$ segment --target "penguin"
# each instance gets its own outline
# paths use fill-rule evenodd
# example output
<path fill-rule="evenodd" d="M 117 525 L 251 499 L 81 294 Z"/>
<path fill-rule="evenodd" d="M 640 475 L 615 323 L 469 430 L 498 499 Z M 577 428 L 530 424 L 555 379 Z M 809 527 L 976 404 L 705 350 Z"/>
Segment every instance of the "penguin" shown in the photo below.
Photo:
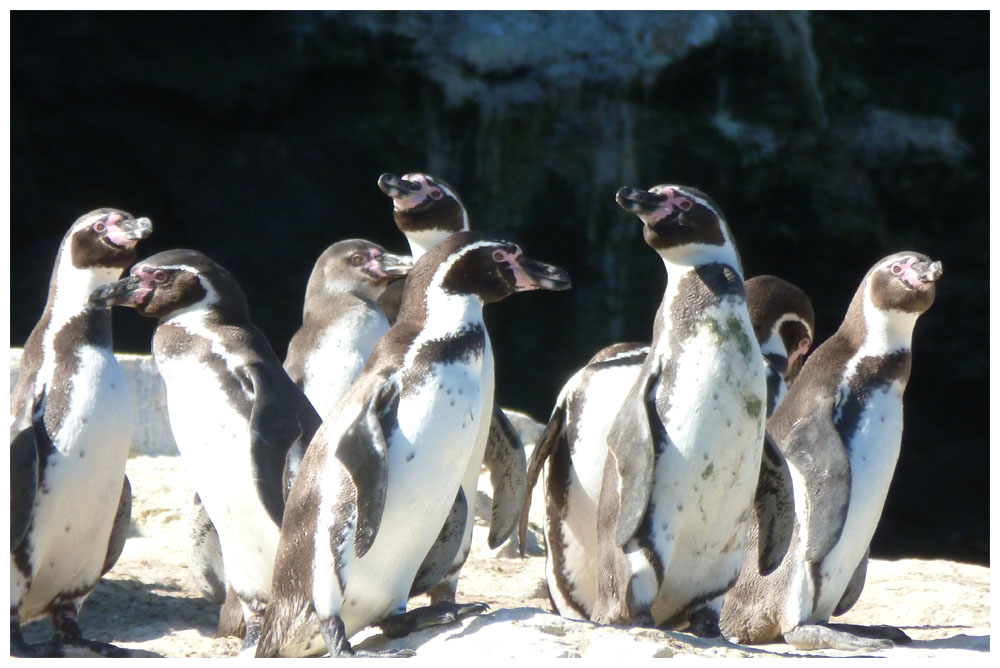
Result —
<path fill-rule="evenodd" d="M 328 415 L 360 373 L 376 343 L 389 329 L 388 319 L 376 303 L 392 279 L 406 275 L 412 265 L 412 258 L 388 253 L 379 244 L 359 239 L 336 242 L 326 249 L 318 258 L 307 284 L 303 313 L 303 324 L 290 340 L 284 366 L 290 378 L 306 395 L 321 417 Z"/>
<path fill-rule="evenodd" d="M 812 304 L 805 292 L 796 286 L 778 277 L 770 275 L 763 275 L 746 279 L 745 284 L 748 311 L 765 363 L 767 390 L 767 407 L 766 414 L 769 418 L 787 392 L 788 382 L 794 378 L 813 342 L 814 314 Z"/>
<path fill-rule="evenodd" d="M 58 250 L 44 312 L 25 343 L 19 380 L 10 402 L 11 464 L 11 656 L 60 656 L 69 647 L 83 647 L 106 656 L 125 656 L 127 652 L 112 645 L 83 639 L 77 620 L 82 605 L 102 575 L 112 568 L 123 549 L 131 512 L 131 489 L 124 470 L 133 435 L 134 409 L 125 376 L 113 353 L 110 311 L 89 306 L 87 299 L 92 289 L 117 278 L 134 261 L 136 244 L 153 232 L 151 222 L 117 209 L 101 208 L 78 217 L 65 235 Z M 21 634 L 20 624 L 47 615 L 51 618 L 56 634 L 49 645 L 28 645 Z"/>
<path fill-rule="evenodd" d="M 880 517 L 901 445 L 903 394 L 910 374 L 912 333 L 917 318 L 931 307 L 943 265 L 922 254 L 906 251 L 883 258 L 868 271 L 854 295 L 840 328 L 811 354 L 766 427 L 791 468 L 795 504 L 785 511 L 794 516 L 793 542 L 777 570 L 762 575 L 753 563 L 759 538 L 751 531 L 744 565 L 723 606 L 721 624 L 726 636 L 744 644 L 782 640 L 800 649 L 874 650 L 909 641 L 903 632 L 891 627 L 854 627 L 830 624 L 829 617 L 847 612 L 858 599 L 864 584 L 870 543 Z"/>
<path fill-rule="evenodd" d="M 518 246 L 465 231 L 448 237 L 417 260 L 408 278 L 397 322 L 376 346 L 365 369 L 336 410 L 323 423 L 310 444 L 288 498 L 274 570 L 271 595 L 257 649 L 257 657 L 304 655 L 324 650 L 315 637 L 317 627 L 331 656 L 358 655 L 348 639 L 364 627 L 375 623 L 391 636 L 486 610 L 482 604 L 441 603 L 404 613 L 420 571 L 440 573 L 450 565 L 462 541 L 466 508 L 475 501 L 464 495 L 461 484 L 469 460 L 489 427 L 494 385 L 492 347 L 482 319 L 483 305 L 529 289 L 568 290 L 570 277 L 561 269 L 526 258 Z M 458 519 L 458 530 L 447 534 L 448 549 L 435 549 L 451 518 Z M 427 564 L 427 553 L 437 553 L 438 564 Z"/>
<path fill-rule="evenodd" d="M 655 320 L 652 345 L 618 344 L 599 353 L 566 384 L 529 465 L 529 490 L 545 461 L 549 461 L 546 490 L 546 576 L 553 607 L 564 616 L 606 623 L 674 628 L 708 636 L 718 635 L 718 613 L 723 592 L 734 582 L 740 566 L 746 526 L 752 516 L 767 525 L 763 569 L 773 568 L 788 543 L 790 524 L 772 522 L 776 509 L 789 503 L 787 489 L 779 483 L 788 474 L 775 449 L 764 444 L 766 381 L 760 348 L 750 319 L 739 257 L 720 208 L 702 192 L 685 186 L 661 185 L 646 191 L 624 187 L 615 198 L 623 208 L 641 218 L 645 241 L 661 256 L 670 278 Z M 526 526 L 526 512 L 522 514 L 522 533 Z"/>
<path fill-rule="evenodd" d="M 159 319 L 152 340 L 153 358 L 166 387 L 168 418 L 177 447 L 193 479 L 196 492 L 217 531 L 223 557 L 225 576 L 241 604 L 247 631 L 241 651 L 249 652 L 257 640 L 264 607 L 267 603 L 283 508 L 282 478 L 288 450 L 310 440 L 321 420 L 303 393 L 291 382 L 262 332 L 250 320 L 246 299 L 235 279 L 226 270 L 197 250 L 180 249 L 161 252 L 133 265 L 129 277 L 98 289 L 90 296 L 93 304 L 131 306 L 144 316 Z"/>
<path fill-rule="evenodd" d="M 461 485 L 467 499 L 475 499 L 480 474 L 484 464 L 490 472 L 490 480 L 493 490 L 490 526 L 487 543 L 491 549 L 497 548 L 515 531 L 526 491 L 526 455 L 520 437 L 498 404 L 493 404 L 492 423 L 484 441 L 477 444 Z M 378 187 L 393 200 L 393 215 L 397 226 L 407 239 L 412 257 L 416 261 L 428 250 L 455 233 L 469 230 L 469 218 L 464 205 L 454 188 L 439 178 L 424 173 L 410 173 L 401 177 L 385 172 L 378 178 Z M 460 572 L 470 552 L 475 514 L 475 503 L 468 503 L 462 544 L 451 566 L 437 583 L 430 583 L 428 592 L 432 603 L 455 601 Z M 378 303 L 393 324 L 405 281 L 397 281 L 389 286 Z M 436 554 L 428 555 L 428 562 L 437 562 Z M 442 527 L 443 536 L 455 527 Z M 429 577 L 432 572 L 425 570 L 420 571 Z M 447 548 L 447 541 L 437 547 Z M 416 593 L 426 593 L 419 588 Z"/>
<path fill-rule="evenodd" d="M 283 367 L 293 382 L 302 390 L 321 417 L 328 415 L 360 373 L 377 341 L 389 330 L 388 320 L 376 302 L 391 281 L 405 275 L 412 265 L 412 257 L 389 254 L 379 245 L 363 239 L 349 239 L 332 244 L 317 259 L 307 284 L 303 312 L 303 324 L 290 340 Z M 226 600 L 217 630 L 217 636 L 244 636 L 242 612 L 231 589 L 226 592 L 224 567 L 215 530 L 196 495 L 190 514 L 190 530 L 192 541 L 190 560 L 193 575 L 204 596 L 220 604 Z M 305 451 L 297 446 L 288 451 L 283 485 L 286 497 Z"/>
<path fill-rule="evenodd" d="M 551 456 L 550 475 L 567 482 L 559 503 L 550 509 L 548 525 L 553 528 L 564 524 L 577 525 L 582 521 L 576 516 L 593 512 L 591 503 L 575 504 L 575 500 L 588 498 L 573 469 L 574 462 L 569 455 L 585 449 L 587 443 L 605 443 L 619 409 L 638 376 L 649 350 L 648 343 L 614 343 L 595 354 L 582 369 L 574 374 L 561 391 L 550 423 L 529 461 L 527 492 L 519 527 L 521 545 L 525 543 L 532 492 L 546 460 Z M 762 355 L 767 382 L 767 416 L 771 414 L 783 395 L 791 373 L 801 366 L 802 358 L 811 346 L 814 326 L 814 315 L 811 302 L 800 288 L 780 278 L 765 275 L 746 279 L 745 286 L 749 315 Z M 562 591 L 551 599 L 555 610 L 567 609 L 555 604 L 556 596 L 565 601 L 573 597 L 566 591 L 575 587 L 593 586 L 578 581 L 572 570 L 561 571 L 559 565 L 569 563 L 558 551 L 562 542 L 554 540 L 548 555 L 547 582 L 550 591 Z M 762 485 L 774 484 L 773 467 L 784 468 L 774 444 L 765 444 L 765 459 L 762 463 Z M 773 500 L 774 491 L 759 489 L 756 498 L 757 504 Z M 779 492 L 785 503 L 790 503 L 791 490 L 785 489 Z M 779 473 L 779 484 L 786 474 Z"/>

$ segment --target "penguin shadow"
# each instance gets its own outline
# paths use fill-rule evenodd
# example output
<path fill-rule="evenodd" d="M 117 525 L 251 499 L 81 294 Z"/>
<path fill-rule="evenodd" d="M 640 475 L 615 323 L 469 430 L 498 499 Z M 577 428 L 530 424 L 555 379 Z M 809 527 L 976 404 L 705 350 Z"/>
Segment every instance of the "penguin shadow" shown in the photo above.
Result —
<path fill-rule="evenodd" d="M 972 635 L 965 633 L 959 633 L 949 637 L 919 640 L 915 639 L 909 644 L 896 646 L 902 649 L 910 648 L 917 649 L 957 649 L 971 651 L 990 652 L 990 635 Z M 947 632 L 948 629 L 968 629 L 968 627 L 960 626 L 923 625 L 906 627 L 902 630 L 922 630 Z"/>
<path fill-rule="evenodd" d="M 188 594 L 181 585 L 168 583 L 147 583 L 131 577 L 116 578 L 105 576 L 84 603 L 79 616 L 79 622 L 85 638 L 113 644 L 118 643 L 143 642 L 161 637 L 175 630 L 195 629 L 203 635 L 214 637 L 219 615 L 219 607 L 208 600 Z M 29 643 L 49 642 L 53 633 L 52 624 L 46 617 L 22 626 L 22 633 Z"/>

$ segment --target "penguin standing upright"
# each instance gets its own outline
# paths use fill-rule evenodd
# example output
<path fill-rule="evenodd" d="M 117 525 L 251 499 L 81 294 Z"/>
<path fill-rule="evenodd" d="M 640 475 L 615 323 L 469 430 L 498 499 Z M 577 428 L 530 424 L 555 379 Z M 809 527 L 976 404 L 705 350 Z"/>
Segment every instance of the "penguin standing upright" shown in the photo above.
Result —
<path fill-rule="evenodd" d="M 77 218 L 63 239 L 58 252 L 43 315 L 25 343 L 19 380 L 11 399 L 11 656 L 59 655 L 65 646 L 85 647 L 108 656 L 123 653 L 113 646 L 83 639 L 76 619 L 83 603 L 103 574 L 110 570 L 123 549 L 131 508 L 131 490 L 124 471 L 133 433 L 133 406 L 126 379 L 112 351 L 111 317 L 108 310 L 87 305 L 91 290 L 116 278 L 134 261 L 136 244 L 152 232 L 150 220 L 105 207 Z M 30 646 L 23 640 L 19 624 L 49 614 L 56 631 L 52 646 Z"/>
<path fill-rule="evenodd" d="M 282 478 L 287 451 L 312 437 L 321 420 L 300 390 L 291 382 L 261 331 L 251 323 L 245 297 L 232 275 L 197 250 L 174 250 L 156 254 L 134 265 L 129 277 L 94 291 L 92 303 L 132 306 L 145 316 L 159 319 L 153 338 L 153 357 L 167 389 L 167 410 L 172 433 L 206 511 L 219 535 L 226 578 L 242 605 L 247 630 L 242 649 L 247 650 L 255 644 L 268 594 L 284 504 Z"/>
<path fill-rule="evenodd" d="M 474 500 L 483 464 L 489 469 L 493 495 L 487 544 L 492 549 L 498 547 L 514 532 L 526 492 L 526 458 L 523 445 L 516 431 L 497 403 L 492 407 L 492 422 L 483 442 L 477 443 L 462 482 L 463 490 L 467 498 Z M 414 173 L 399 177 L 385 172 L 378 180 L 379 188 L 393 200 L 393 216 L 398 228 L 406 236 L 413 259 L 417 261 L 425 252 L 455 233 L 469 230 L 469 216 L 455 189 L 440 179 L 426 174 Z M 470 552 L 476 505 L 469 502 L 464 526 L 444 526 L 438 548 L 447 546 L 445 537 L 457 530 L 464 532 L 462 544 L 451 565 L 439 580 L 432 583 L 433 572 L 428 563 L 419 580 L 423 584 L 414 594 L 424 593 L 426 587 L 432 602 L 455 601 L 460 572 Z M 395 320 L 405 282 L 397 281 L 388 287 L 378 302 L 392 324 Z M 428 556 L 428 562 L 437 562 L 437 550 Z"/>
<path fill-rule="evenodd" d="M 483 606 L 440 603 L 427 608 L 404 612 L 428 553 L 437 553 L 438 565 L 449 566 L 464 537 L 462 530 L 446 536 L 447 549 L 435 550 L 448 516 L 462 518 L 474 500 L 466 497 L 460 485 L 470 459 L 489 427 L 493 396 L 493 359 L 489 338 L 482 320 L 483 305 L 522 290 L 569 288 L 569 277 L 563 270 L 527 259 L 516 245 L 487 239 L 467 231 L 450 236 L 420 258 L 409 275 L 397 322 L 377 345 L 365 369 L 337 410 L 326 419 L 308 448 L 288 499 L 275 566 L 271 596 L 256 656 L 299 655 L 322 651 L 312 643 L 317 626 L 332 656 L 355 654 L 348 639 L 367 625 L 378 623 L 388 635 L 401 635 L 415 627 L 449 621 L 460 615 L 483 611 Z"/>
<path fill-rule="evenodd" d="M 761 354 L 749 319 L 739 258 L 720 210 L 706 195 L 692 188 L 663 185 L 647 191 L 625 188 L 618 192 L 618 204 L 643 220 L 645 241 L 661 256 L 670 278 L 654 324 L 653 342 L 647 351 L 637 344 L 620 344 L 601 352 L 566 386 L 533 455 L 529 481 L 549 458 L 546 492 L 547 579 L 552 600 L 561 615 L 607 623 L 683 627 L 701 635 L 717 635 L 720 598 L 735 579 L 741 559 L 746 524 L 756 503 L 761 505 L 761 521 L 767 522 L 769 485 L 757 485 L 764 475 L 780 476 L 780 461 L 763 448 L 766 390 Z M 788 527 L 768 523 L 765 568 L 776 562 L 787 543 Z M 582 383 L 587 393 L 573 392 Z"/>
<path fill-rule="evenodd" d="M 838 331 L 814 351 L 768 423 L 768 431 L 788 462 L 794 491 L 794 530 L 790 548 L 777 570 L 762 575 L 755 566 L 758 538 L 752 531 L 740 578 L 724 600 L 721 623 L 725 635 L 743 643 L 761 643 L 781 639 L 803 650 L 827 647 L 844 650 L 868 650 L 892 646 L 892 640 L 907 641 L 905 634 L 890 627 L 851 627 L 827 624 L 830 616 L 845 613 L 857 600 L 864 584 L 869 546 L 882 511 L 899 452 L 902 433 L 902 396 L 910 374 L 912 332 L 917 318 L 933 304 L 936 280 L 942 275 L 942 265 L 919 253 L 901 252 L 882 259 L 869 270 L 855 294 Z"/>
<path fill-rule="evenodd" d="M 389 321 L 376 302 L 393 279 L 406 275 L 412 265 L 412 258 L 388 253 L 379 244 L 359 239 L 336 242 L 326 249 L 317 260 L 307 285 L 303 310 L 303 324 L 289 342 L 284 368 L 294 383 L 302 389 L 321 417 L 325 417 L 336 405 L 360 373 L 376 343 L 389 330 Z"/>

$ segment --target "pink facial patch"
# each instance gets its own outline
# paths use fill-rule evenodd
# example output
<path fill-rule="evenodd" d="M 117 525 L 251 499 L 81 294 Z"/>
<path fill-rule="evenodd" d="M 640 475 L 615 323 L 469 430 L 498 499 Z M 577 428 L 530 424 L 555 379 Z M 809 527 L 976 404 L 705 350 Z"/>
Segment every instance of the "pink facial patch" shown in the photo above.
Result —
<path fill-rule="evenodd" d="M 914 289 L 920 287 L 923 282 L 918 274 L 913 267 L 917 260 L 916 258 L 912 257 L 904 261 L 900 261 L 893 264 L 891 270 L 894 275 L 898 276 L 910 287 Z"/>

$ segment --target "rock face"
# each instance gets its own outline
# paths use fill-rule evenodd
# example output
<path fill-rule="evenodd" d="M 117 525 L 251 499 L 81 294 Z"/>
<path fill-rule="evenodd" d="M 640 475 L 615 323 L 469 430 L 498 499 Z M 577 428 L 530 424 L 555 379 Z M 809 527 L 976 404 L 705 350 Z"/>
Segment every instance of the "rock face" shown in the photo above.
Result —
<path fill-rule="evenodd" d="M 131 532 L 119 561 L 84 604 L 80 619 L 85 636 L 129 648 L 138 656 L 195 657 L 234 657 L 239 650 L 237 638 L 213 638 L 219 608 L 201 598 L 187 568 L 185 511 L 192 495 L 190 483 L 179 457 L 131 457 L 127 467 L 134 494 Z M 626 660 L 659 657 L 715 657 L 792 656 L 798 653 L 783 644 L 748 648 L 719 640 L 705 640 L 686 634 L 640 629 L 620 629 L 564 619 L 550 612 L 544 581 L 544 557 L 510 558 L 491 553 L 485 545 L 486 530 L 475 531 L 472 554 L 459 582 L 459 601 L 484 601 L 492 607 L 488 614 L 390 641 L 368 630 L 353 638 L 363 648 L 413 647 L 421 659 L 455 659 L 484 656 L 493 659 L 523 659 L 568 657 Z M 889 658 L 946 658 L 958 661 L 985 655 L 989 650 L 989 568 L 952 562 L 911 560 L 893 561 L 872 560 L 867 585 L 856 607 L 838 621 L 869 624 L 888 623 L 901 626 L 916 642 L 878 654 Z M 50 638 L 52 626 L 44 619 L 24 626 L 25 637 L 32 643 Z M 845 655 L 837 652 L 813 652 L 808 655 Z M 427 603 L 424 596 L 412 604 Z"/>
<path fill-rule="evenodd" d="M 971 12 L 410 12 L 162 13 L 16 12 L 11 17 L 11 343 L 21 346 L 43 305 L 51 261 L 67 221 L 94 206 L 114 204 L 158 222 L 150 251 L 195 246 L 231 270 L 246 290 L 253 315 L 281 356 L 301 320 L 302 295 L 313 261 L 330 242 L 364 236 L 398 252 L 405 247 L 375 181 L 382 172 L 426 171 L 443 177 L 461 193 L 475 228 L 508 237 L 572 272 L 573 291 L 498 304 L 487 317 L 497 359 L 499 400 L 544 418 L 566 378 L 600 348 L 619 340 L 647 340 L 662 284 L 657 258 L 643 246 L 638 225 L 613 202 L 620 185 L 693 184 L 711 195 L 726 211 L 748 275 L 776 273 L 802 287 L 814 302 L 819 340 L 834 331 L 863 272 L 878 258 L 905 248 L 940 255 L 946 267 L 937 302 L 916 332 L 901 459 L 875 552 L 988 559 L 987 396 L 989 309 L 989 27 L 988 14 Z M 114 317 L 118 350 L 147 353 L 153 323 L 123 312 Z M 958 407 L 964 419 L 946 419 Z"/>

